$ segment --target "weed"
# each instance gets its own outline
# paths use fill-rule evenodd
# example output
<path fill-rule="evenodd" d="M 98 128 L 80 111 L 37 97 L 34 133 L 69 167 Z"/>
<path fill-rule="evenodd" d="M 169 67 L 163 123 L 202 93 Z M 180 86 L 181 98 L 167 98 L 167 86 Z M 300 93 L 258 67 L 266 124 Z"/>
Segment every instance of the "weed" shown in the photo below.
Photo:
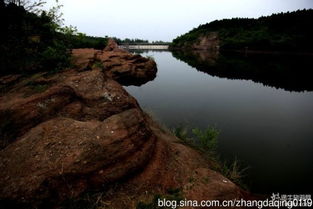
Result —
<path fill-rule="evenodd" d="M 232 162 L 228 164 L 229 163 L 224 162 L 222 167 L 221 169 L 221 173 L 235 183 L 236 183 L 247 189 L 247 187 L 242 180 L 245 176 L 245 173 L 248 168 L 249 167 L 242 168 L 242 165 L 241 167 L 240 163 L 236 157 Z"/>
<path fill-rule="evenodd" d="M 33 81 L 29 81 L 26 85 L 28 86 L 31 91 L 26 94 L 25 96 L 29 96 L 33 94 L 45 92 L 51 85 L 47 83 L 37 83 Z"/>
<path fill-rule="evenodd" d="M 104 66 L 102 62 L 100 61 L 95 61 L 92 65 L 92 69 L 97 68 L 104 69 Z"/>
<path fill-rule="evenodd" d="M 103 195 L 103 193 L 86 193 L 79 198 L 75 198 L 69 199 L 63 203 L 60 207 L 60 209 L 94 209 L 99 208 L 102 204 L 101 199 Z"/>
<path fill-rule="evenodd" d="M 199 148 L 203 150 L 201 151 L 207 152 L 209 151 L 215 153 L 217 149 L 217 144 L 218 140 L 219 132 L 216 128 L 212 127 L 208 127 L 207 129 L 203 130 L 203 131 L 198 128 L 196 128 L 192 129 L 192 132 L 195 136 L 197 140 L 197 141 L 195 142 L 199 144 Z"/>
<path fill-rule="evenodd" d="M 154 197 L 152 201 L 148 203 L 140 202 L 137 204 L 136 209 L 156 209 L 161 208 L 159 207 L 158 206 L 158 199 L 163 200 L 163 199 L 171 201 L 175 201 L 178 203 L 181 199 L 182 201 L 183 197 L 182 194 L 181 189 L 177 188 L 175 189 L 169 189 L 167 192 L 167 194 L 163 195 L 158 194 L 154 195 Z M 169 208 L 167 207 L 162 207 L 163 208 Z"/>
<path fill-rule="evenodd" d="M 48 84 L 40 84 L 32 86 L 32 90 L 37 93 L 39 93 L 43 92 L 47 90 L 49 86 Z"/>
<path fill-rule="evenodd" d="M 146 56 L 146 57 L 151 60 L 155 61 L 154 57 L 149 55 Z"/>
<path fill-rule="evenodd" d="M 180 126 L 178 127 L 173 129 L 172 132 L 176 137 L 184 141 L 184 142 L 188 142 L 189 140 L 188 135 L 188 131 L 186 127 L 184 126 Z"/>
<path fill-rule="evenodd" d="M 188 145 L 198 150 L 211 162 L 210 165 L 212 169 L 217 171 L 221 173 L 226 177 L 235 183 L 236 183 L 245 188 L 248 188 L 243 182 L 243 178 L 245 177 L 245 173 L 248 168 L 242 168 L 242 167 L 236 157 L 232 163 L 228 163 L 221 160 L 217 152 L 218 144 L 218 138 L 220 131 L 213 127 L 209 127 L 203 130 L 197 128 L 191 129 L 191 135 L 187 128 L 183 126 L 179 126 L 172 131 L 174 135 L 182 140 L 184 144 Z"/>

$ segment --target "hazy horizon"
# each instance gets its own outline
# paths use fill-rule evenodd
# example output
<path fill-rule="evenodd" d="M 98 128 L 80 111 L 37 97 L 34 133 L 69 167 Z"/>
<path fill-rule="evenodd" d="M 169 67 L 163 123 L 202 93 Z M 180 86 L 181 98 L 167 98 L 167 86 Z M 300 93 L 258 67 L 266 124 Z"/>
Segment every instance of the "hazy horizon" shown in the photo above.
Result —
<path fill-rule="evenodd" d="M 200 25 L 216 20 L 239 17 L 257 18 L 261 16 L 267 16 L 275 13 L 291 11 L 295 11 L 299 9 L 306 9 L 313 8 L 313 0 L 235 0 L 165 0 L 153 1 L 135 0 L 131 1 L 115 0 L 91 0 L 84 2 L 77 0 L 59 0 L 60 4 L 63 5 L 62 11 L 65 25 L 72 25 L 77 27 L 79 31 L 92 36 L 98 36 L 102 37 L 106 36 L 122 38 L 135 38 L 146 39 L 150 41 L 162 40 L 163 41 L 171 41 L 176 37 L 187 32 Z M 56 0 L 47 0 L 47 6 L 53 5 Z"/>

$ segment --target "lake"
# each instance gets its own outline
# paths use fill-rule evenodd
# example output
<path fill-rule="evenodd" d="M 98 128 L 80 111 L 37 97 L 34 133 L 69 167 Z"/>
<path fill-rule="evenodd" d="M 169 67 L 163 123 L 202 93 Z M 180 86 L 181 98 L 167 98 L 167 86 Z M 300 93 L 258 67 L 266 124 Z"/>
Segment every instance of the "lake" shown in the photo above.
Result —
<path fill-rule="evenodd" d="M 158 71 L 155 79 L 140 86 L 126 86 L 127 91 L 134 96 L 145 111 L 151 114 L 161 123 L 170 128 L 177 127 L 183 125 L 193 128 L 205 128 L 209 125 L 215 127 L 220 130 L 219 143 L 219 152 L 224 160 L 233 161 L 236 157 L 245 166 L 249 166 L 246 182 L 252 192 L 267 194 L 274 192 L 279 192 L 283 194 L 304 194 L 312 192 L 313 162 L 313 82 L 309 73 L 313 68 L 313 57 L 308 56 L 274 55 L 250 55 L 224 54 L 201 52 L 143 51 L 141 55 L 153 57 L 157 63 Z"/>

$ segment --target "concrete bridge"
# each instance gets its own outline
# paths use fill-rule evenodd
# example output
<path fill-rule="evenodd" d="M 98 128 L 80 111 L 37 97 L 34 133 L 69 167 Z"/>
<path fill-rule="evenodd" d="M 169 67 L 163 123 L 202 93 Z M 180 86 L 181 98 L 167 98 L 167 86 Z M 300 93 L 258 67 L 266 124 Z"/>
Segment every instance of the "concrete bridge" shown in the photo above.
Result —
<path fill-rule="evenodd" d="M 168 49 L 168 45 L 162 45 L 146 44 L 142 44 L 132 45 L 128 45 L 124 44 L 126 45 L 119 45 L 120 48 L 127 49 L 145 49 L 160 50 L 166 50 Z"/>

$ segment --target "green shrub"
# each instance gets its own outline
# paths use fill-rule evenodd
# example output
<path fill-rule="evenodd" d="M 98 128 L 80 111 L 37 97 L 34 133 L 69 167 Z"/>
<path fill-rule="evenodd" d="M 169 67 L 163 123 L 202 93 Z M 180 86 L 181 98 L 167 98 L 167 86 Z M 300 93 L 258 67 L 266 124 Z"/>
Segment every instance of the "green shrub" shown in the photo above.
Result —
<path fill-rule="evenodd" d="M 214 127 L 209 126 L 206 129 L 202 130 L 198 128 L 191 129 L 191 134 L 186 127 L 182 125 L 172 130 L 174 135 L 182 140 L 186 144 L 200 151 L 210 162 L 210 168 L 219 172 L 232 181 L 247 189 L 247 186 L 243 182 L 243 178 L 245 177 L 245 173 L 248 168 L 243 168 L 236 157 L 232 162 L 228 163 L 220 159 L 218 152 L 218 139 L 220 131 Z"/>
<path fill-rule="evenodd" d="M 215 153 L 217 149 L 217 145 L 218 141 L 217 140 L 219 135 L 219 131 L 216 128 L 212 127 L 208 127 L 207 129 L 203 130 L 203 131 L 198 128 L 196 128 L 192 129 L 192 133 L 195 135 L 197 142 L 202 150 L 203 151 L 207 152 L 208 151 L 213 152 Z"/>
<path fill-rule="evenodd" d="M 184 126 L 179 126 L 175 128 L 172 131 L 173 134 L 178 138 L 186 142 L 188 142 L 188 131 L 186 127 Z"/>
<path fill-rule="evenodd" d="M 42 52 L 40 61 L 43 69 L 47 71 L 55 70 L 57 71 L 62 69 L 68 66 L 70 62 L 70 54 L 68 49 L 63 45 L 59 42 L 55 41 L 54 44 L 55 45 L 49 46 Z"/>
<path fill-rule="evenodd" d="M 246 171 L 247 171 L 249 167 L 244 167 L 244 169 L 236 157 L 231 163 L 224 162 L 218 166 L 222 166 L 218 170 L 225 176 L 233 182 L 237 184 L 246 189 L 248 189 L 248 188 L 243 179 L 246 177 Z"/>

